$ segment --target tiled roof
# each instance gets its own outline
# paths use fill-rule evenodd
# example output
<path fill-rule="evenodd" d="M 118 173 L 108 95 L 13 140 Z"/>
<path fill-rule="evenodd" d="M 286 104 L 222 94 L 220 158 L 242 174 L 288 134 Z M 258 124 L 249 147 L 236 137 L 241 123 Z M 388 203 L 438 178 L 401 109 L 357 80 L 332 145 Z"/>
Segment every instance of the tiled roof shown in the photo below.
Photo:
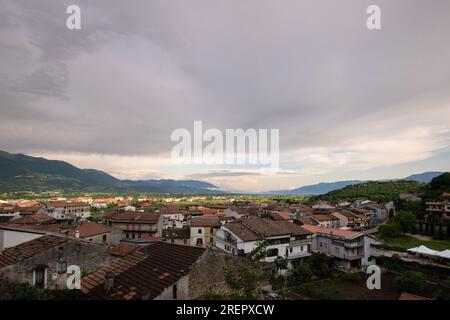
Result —
<path fill-rule="evenodd" d="M 21 244 L 14 247 L 8 248 L 0 252 L 0 268 L 15 264 L 17 263 L 20 255 L 21 255 L 23 259 L 29 258 L 35 255 L 46 251 L 51 248 L 59 245 L 67 241 L 64 237 L 52 236 L 43 236 L 38 238 Z"/>
<path fill-rule="evenodd" d="M 13 222 L 9 222 L 1 224 L 0 223 L 0 228 L 5 228 L 16 229 L 27 232 L 27 231 L 31 232 L 35 231 L 39 233 L 57 233 L 61 232 L 62 228 L 61 225 L 57 224 L 17 224 Z"/>
<path fill-rule="evenodd" d="M 334 212 L 342 215 L 348 218 L 350 218 L 354 219 L 356 216 L 355 214 L 349 211 L 345 210 L 342 210 Z"/>
<path fill-rule="evenodd" d="M 311 217 L 314 219 L 318 221 L 327 221 L 331 220 L 335 221 L 339 220 L 338 218 L 332 215 L 328 214 L 315 214 Z"/>
<path fill-rule="evenodd" d="M 245 241 L 254 241 L 262 239 L 264 237 L 268 237 L 286 235 L 294 235 L 292 236 L 310 234 L 310 232 L 303 229 L 299 226 L 286 220 L 275 220 L 259 218 L 251 218 L 243 220 L 239 220 L 235 222 L 229 222 L 225 227 L 241 239 Z"/>
<path fill-rule="evenodd" d="M 117 245 L 115 245 L 110 249 L 109 253 L 113 256 L 118 256 L 123 257 L 129 254 L 139 248 L 139 246 L 130 244 L 121 243 Z"/>
<path fill-rule="evenodd" d="M 78 228 L 74 228 L 70 230 L 69 235 L 74 236 L 75 236 L 76 230 L 78 229 L 80 238 L 90 237 L 93 236 L 108 233 L 112 230 L 111 229 L 103 225 L 93 222 L 82 222 L 78 227 Z"/>
<path fill-rule="evenodd" d="M 56 208 L 67 207 L 76 207 L 85 206 L 89 206 L 89 204 L 83 202 L 69 201 L 52 201 L 47 203 L 49 204 L 49 205 Z"/>
<path fill-rule="evenodd" d="M 189 272 L 192 266 L 203 253 L 205 249 L 201 248 L 172 244 L 164 242 L 155 242 L 147 246 L 142 247 L 121 259 L 112 263 L 107 267 L 103 267 L 83 278 L 81 290 L 93 299 L 131 300 L 136 299 L 152 299 L 160 295 L 163 291 Z M 105 288 L 105 280 L 107 272 L 114 272 L 113 287 L 107 292 Z"/>
<path fill-rule="evenodd" d="M 155 213 L 146 213 L 126 212 L 122 212 L 120 213 L 116 213 L 105 217 L 105 219 L 110 220 L 114 222 L 122 222 L 143 223 L 149 223 L 153 224 L 158 222 L 159 216 L 159 214 Z"/>
<path fill-rule="evenodd" d="M 272 212 L 270 213 L 270 217 L 274 220 L 291 220 L 292 218 L 289 214 L 288 212 L 282 211 L 275 211 L 277 212 Z"/>
<path fill-rule="evenodd" d="M 406 292 L 402 292 L 398 299 L 399 300 L 432 300 L 432 299 L 425 297 L 416 295 Z"/>
<path fill-rule="evenodd" d="M 11 223 L 18 224 L 29 224 L 48 223 L 54 221 L 55 219 L 47 215 L 38 213 L 33 214 L 25 216 L 17 219 L 11 220 Z"/>
<path fill-rule="evenodd" d="M 215 216 L 207 216 L 209 217 L 204 217 L 192 218 L 191 222 L 191 226 L 194 227 L 217 227 L 221 225 L 220 222 L 219 217 Z"/>
<path fill-rule="evenodd" d="M 316 225 L 319 223 L 317 222 L 311 217 L 303 217 L 299 219 L 297 219 L 303 226 L 303 224 Z"/>
<path fill-rule="evenodd" d="M 359 238 L 357 237 L 363 236 L 363 233 L 346 230 L 332 228 L 328 228 L 319 226 L 308 225 L 304 225 L 300 227 L 312 233 L 317 234 L 322 234 L 339 237 L 341 238 L 350 239 Z"/>

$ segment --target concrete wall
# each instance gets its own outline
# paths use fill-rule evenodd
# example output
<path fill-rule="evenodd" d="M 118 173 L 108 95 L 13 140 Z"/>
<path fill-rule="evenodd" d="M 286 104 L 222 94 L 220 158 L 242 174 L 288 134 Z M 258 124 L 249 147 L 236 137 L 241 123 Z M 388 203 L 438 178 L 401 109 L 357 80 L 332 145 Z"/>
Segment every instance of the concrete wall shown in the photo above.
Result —
<path fill-rule="evenodd" d="M 13 247 L 25 242 L 44 236 L 41 234 L 20 231 L 0 229 L 0 251 L 4 250 L 4 249 L 9 247 Z"/>

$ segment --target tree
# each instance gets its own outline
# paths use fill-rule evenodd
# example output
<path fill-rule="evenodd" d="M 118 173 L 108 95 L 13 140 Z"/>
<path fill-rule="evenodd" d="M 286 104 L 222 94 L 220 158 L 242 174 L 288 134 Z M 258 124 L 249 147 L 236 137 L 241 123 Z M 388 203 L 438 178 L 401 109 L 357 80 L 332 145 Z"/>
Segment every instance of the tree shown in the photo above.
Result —
<path fill-rule="evenodd" d="M 395 281 L 402 291 L 414 292 L 418 292 L 423 289 L 426 280 L 424 275 L 420 272 L 410 271 L 406 271 L 404 274 L 396 278 Z"/>
<path fill-rule="evenodd" d="M 401 230 L 403 235 L 408 231 L 412 231 L 415 227 L 416 223 L 416 219 L 415 215 L 409 212 L 399 212 L 392 220 L 391 218 L 391 222 L 398 225 L 399 226 Z"/>
<path fill-rule="evenodd" d="M 311 281 L 313 274 L 311 267 L 308 263 L 302 262 L 295 267 L 293 271 L 293 275 L 292 275 L 294 280 L 301 283 L 305 283 Z"/>
<path fill-rule="evenodd" d="M 307 261 L 310 265 L 312 270 L 315 275 L 321 278 L 324 278 L 329 276 L 331 271 L 330 264 L 330 258 L 328 257 L 323 253 L 319 252 L 311 256 Z"/>
<path fill-rule="evenodd" d="M 393 223 L 388 223 L 388 224 L 380 226 L 379 229 L 379 233 L 380 231 L 381 238 L 393 238 L 397 237 L 401 234 L 401 230 L 399 226 L 397 224 Z"/>
<path fill-rule="evenodd" d="M 252 265 L 239 268 L 238 272 L 233 272 L 232 270 L 228 269 L 225 270 L 225 281 L 227 285 L 231 290 L 234 297 L 240 298 L 251 299 L 255 297 L 256 289 L 258 285 L 263 278 L 263 274 L 261 270 L 255 266 Z"/>

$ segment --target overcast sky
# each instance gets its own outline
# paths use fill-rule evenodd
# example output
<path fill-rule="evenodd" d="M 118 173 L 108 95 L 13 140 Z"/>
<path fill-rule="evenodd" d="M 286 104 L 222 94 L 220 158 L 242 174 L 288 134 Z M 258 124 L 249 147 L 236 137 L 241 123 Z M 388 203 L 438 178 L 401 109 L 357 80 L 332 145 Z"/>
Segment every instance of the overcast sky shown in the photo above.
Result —
<path fill-rule="evenodd" d="M 194 178 L 208 181 L 224 188 L 255 191 L 290 188 L 317 182 L 353 179 L 401 178 L 410 174 L 431 170 L 450 170 L 450 0 L 313 0 L 309 1 L 241 0 L 130 0 L 0 0 L 0 150 L 64 160 L 80 167 L 100 169 L 120 178 Z M 170 141 L 171 132 L 179 127 L 192 130 L 194 120 L 202 120 L 205 128 L 255 128 L 280 129 L 280 172 L 275 175 L 265 175 L 255 168 L 243 166 L 173 165 L 169 156 L 174 143 Z M 382 30 L 369 31 L 366 26 L 366 7 L 374 3 L 381 7 Z M 67 30 L 66 25 L 66 7 L 74 3 L 81 7 L 82 30 Z"/>

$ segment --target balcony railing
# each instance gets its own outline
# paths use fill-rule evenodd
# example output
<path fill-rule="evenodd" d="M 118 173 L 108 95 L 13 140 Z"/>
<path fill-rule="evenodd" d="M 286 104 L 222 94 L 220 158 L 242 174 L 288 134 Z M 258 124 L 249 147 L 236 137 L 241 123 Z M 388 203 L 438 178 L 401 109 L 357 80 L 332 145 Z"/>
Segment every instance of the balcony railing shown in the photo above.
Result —
<path fill-rule="evenodd" d="M 311 244 L 312 240 L 310 239 L 301 239 L 299 240 L 293 240 L 289 242 L 290 247 L 291 246 L 302 245 Z"/>
<path fill-rule="evenodd" d="M 364 246 L 364 241 L 360 241 L 356 242 L 344 242 L 344 247 L 349 248 L 353 248 L 360 247 Z"/>

